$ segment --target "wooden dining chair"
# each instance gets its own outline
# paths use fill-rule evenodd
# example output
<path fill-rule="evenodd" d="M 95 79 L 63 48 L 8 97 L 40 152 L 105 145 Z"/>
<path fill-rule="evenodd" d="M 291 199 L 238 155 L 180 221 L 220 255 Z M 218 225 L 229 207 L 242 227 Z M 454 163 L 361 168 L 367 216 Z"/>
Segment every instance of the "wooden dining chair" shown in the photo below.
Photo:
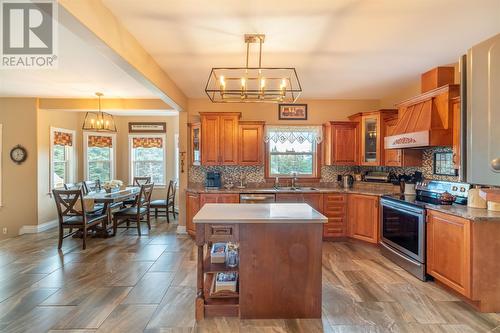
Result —
<path fill-rule="evenodd" d="M 152 180 L 152 178 L 148 176 L 146 177 L 134 177 L 133 180 L 133 184 L 131 185 L 139 187 L 143 185 L 150 184 Z M 136 196 L 136 198 L 127 200 L 122 203 L 123 208 L 124 207 L 129 206 L 135 206 L 137 198 Z"/>
<path fill-rule="evenodd" d="M 124 208 L 118 211 L 113 214 L 113 235 L 116 235 L 117 229 L 120 224 L 127 222 L 126 228 L 128 228 L 130 222 L 136 222 L 137 231 L 139 236 L 141 236 L 140 222 L 147 222 L 148 228 L 151 231 L 150 216 L 149 212 L 150 210 L 151 197 L 154 186 L 154 183 L 148 184 L 142 185 L 138 196 L 135 205 L 131 207 Z M 145 216 L 146 220 L 142 220 Z"/>
<path fill-rule="evenodd" d="M 160 209 L 164 209 L 165 215 L 167 218 L 167 223 L 170 223 L 169 217 L 169 213 L 172 213 L 174 219 L 176 218 L 175 205 L 175 199 L 176 193 L 177 183 L 171 180 L 169 182 L 166 199 L 160 199 L 152 201 L 150 208 L 154 210 L 155 218 L 158 218 L 158 213 Z"/>
<path fill-rule="evenodd" d="M 86 239 L 88 230 L 108 220 L 108 216 L 101 211 L 97 213 L 90 213 L 86 211 L 85 204 L 83 198 L 83 189 L 81 188 L 76 190 L 53 190 L 52 192 L 54 196 L 58 214 L 59 226 L 59 238 L 58 249 L 61 249 L 62 245 L 63 239 L 68 237 L 74 234 L 73 229 L 74 227 L 82 232 L 83 242 L 83 250 L 86 250 Z M 68 234 L 64 237 L 64 229 L 71 229 Z"/>
<path fill-rule="evenodd" d="M 82 188 L 83 186 L 83 184 L 81 183 L 64 183 L 63 186 L 65 190 L 77 190 Z"/>
<path fill-rule="evenodd" d="M 99 179 L 98 179 L 94 181 L 89 180 L 83 181 L 83 184 L 84 194 L 88 194 L 90 192 L 97 192 L 101 190 L 101 184 Z"/>

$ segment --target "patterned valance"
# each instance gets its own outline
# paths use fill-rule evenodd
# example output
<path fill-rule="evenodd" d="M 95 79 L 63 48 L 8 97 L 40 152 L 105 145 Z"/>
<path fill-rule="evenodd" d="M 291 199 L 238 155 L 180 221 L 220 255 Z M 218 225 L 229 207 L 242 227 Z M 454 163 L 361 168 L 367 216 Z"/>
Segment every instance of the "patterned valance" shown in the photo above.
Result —
<path fill-rule="evenodd" d="M 53 145 L 72 146 L 73 144 L 72 139 L 72 135 L 71 133 L 56 131 L 54 131 L 54 136 L 53 134 L 54 140 Z"/>
<path fill-rule="evenodd" d="M 88 138 L 88 147 L 107 148 L 112 148 L 112 137 L 108 136 L 103 136 L 89 135 Z"/>
<path fill-rule="evenodd" d="M 323 133 L 322 126 L 278 126 L 270 125 L 265 127 L 264 141 L 267 142 L 271 141 L 276 143 L 279 142 L 283 143 L 287 141 L 291 143 L 297 142 L 300 143 L 306 142 L 315 143 L 321 143 L 323 139 Z"/>
<path fill-rule="evenodd" d="M 137 138 L 133 138 L 133 148 L 162 148 L 163 146 L 163 142 L 162 138 L 156 137 L 135 137 Z"/>

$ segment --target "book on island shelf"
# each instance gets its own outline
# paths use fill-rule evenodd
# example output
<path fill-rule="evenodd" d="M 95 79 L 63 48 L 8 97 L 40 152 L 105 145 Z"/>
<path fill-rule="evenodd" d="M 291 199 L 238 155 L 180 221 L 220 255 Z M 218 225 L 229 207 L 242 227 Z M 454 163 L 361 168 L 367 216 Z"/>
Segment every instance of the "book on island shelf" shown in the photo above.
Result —
<path fill-rule="evenodd" d="M 211 262 L 212 264 L 221 263 L 225 263 L 226 254 L 227 248 L 227 243 L 223 243 L 222 242 L 218 243 L 213 244 L 210 252 Z"/>
<path fill-rule="evenodd" d="M 213 290 L 214 293 L 225 291 L 237 292 L 236 291 L 237 287 L 238 273 L 236 272 L 218 272 L 220 273 L 216 273 Z"/>

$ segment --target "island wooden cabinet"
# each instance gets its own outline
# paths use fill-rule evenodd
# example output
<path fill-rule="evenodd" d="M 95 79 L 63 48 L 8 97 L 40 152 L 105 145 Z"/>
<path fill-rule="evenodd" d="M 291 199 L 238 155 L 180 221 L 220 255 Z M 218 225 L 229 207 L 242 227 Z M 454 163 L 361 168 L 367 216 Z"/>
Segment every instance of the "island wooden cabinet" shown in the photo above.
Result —
<path fill-rule="evenodd" d="M 347 236 L 346 227 L 347 229 L 346 218 L 346 195 L 342 194 L 323 194 L 323 208 L 322 213 L 328 218 L 328 222 L 323 227 L 323 237 L 326 238 L 339 237 L 343 237 Z"/>
<path fill-rule="evenodd" d="M 243 121 L 239 123 L 238 148 L 238 165 L 259 165 L 263 164 L 263 160 L 264 144 L 263 140 L 264 122 L 256 121 Z"/>
<path fill-rule="evenodd" d="M 358 158 L 359 156 L 359 126 L 358 122 L 344 122 L 334 121 L 325 124 L 325 137 L 324 150 L 325 154 L 324 163 L 326 165 L 357 165 L 359 162 Z"/>
<path fill-rule="evenodd" d="M 196 231 L 195 226 L 193 222 L 193 218 L 199 210 L 200 208 L 200 197 L 198 193 L 194 192 L 187 192 L 186 195 L 186 230 L 188 234 L 194 237 L 196 233 Z"/>
<path fill-rule="evenodd" d="M 348 203 L 347 207 L 348 213 L 348 219 L 347 223 L 349 236 L 354 238 L 373 243 L 378 243 L 379 239 L 379 198 L 376 196 L 357 194 L 348 194 Z"/>
<path fill-rule="evenodd" d="M 427 215 L 427 273 L 449 287 L 463 295 L 470 298 L 471 294 L 471 226 L 469 220 L 430 210 Z"/>
<path fill-rule="evenodd" d="M 221 165 L 238 165 L 238 128 L 240 113 L 222 113 L 200 112 L 201 122 L 201 164 L 206 166 Z"/>

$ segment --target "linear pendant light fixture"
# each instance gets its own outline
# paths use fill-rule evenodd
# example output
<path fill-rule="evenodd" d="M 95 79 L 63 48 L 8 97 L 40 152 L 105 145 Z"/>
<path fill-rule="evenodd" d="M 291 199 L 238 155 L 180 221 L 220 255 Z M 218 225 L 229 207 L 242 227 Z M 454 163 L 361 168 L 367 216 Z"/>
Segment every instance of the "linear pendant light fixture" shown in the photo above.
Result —
<path fill-rule="evenodd" d="M 299 96 L 302 90 L 295 68 L 276 68 L 262 67 L 262 45 L 265 39 L 265 34 L 245 34 L 244 39 L 247 48 L 246 61 L 246 67 L 220 68 L 212 68 L 206 86 L 205 91 L 212 102 L 217 103 L 237 103 L 260 102 L 283 103 L 294 103 Z M 258 67 L 249 67 L 249 58 L 250 44 L 259 44 L 259 52 Z"/>
<path fill-rule="evenodd" d="M 84 121 L 82 128 L 84 130 L 99 132 L 116 132 L 116 125 L 114 119 L 112 115 L 101 111 L 101 98 L 103 94 L 99 92 L 96 92 L 95 95 L 98 96 L 98 112 L 87 112 Z"/>

